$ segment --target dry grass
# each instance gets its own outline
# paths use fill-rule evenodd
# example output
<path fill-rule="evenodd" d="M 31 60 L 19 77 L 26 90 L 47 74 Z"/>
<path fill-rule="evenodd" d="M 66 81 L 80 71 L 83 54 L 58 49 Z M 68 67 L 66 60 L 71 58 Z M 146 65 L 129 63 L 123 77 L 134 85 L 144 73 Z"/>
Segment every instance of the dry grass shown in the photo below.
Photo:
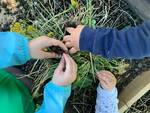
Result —
<path fill-rule="evenodd" d="M 31 38 L 34 38 L 41 35 L 47 35 L 56 38 L 60 40 L 63 38 L 65 31 L 66 24 L 83 24 L 93 28 L 100 27 L 116 27 L 118 28 L 125 23 L 119 21 L 125 16 L 135 25 L 136 23 L 130 14 L 122 9 L 119 4 L 114 2 L 102 0 L 81 0 L 78 2 L 79 6 L 78 8 L 74 8 L 68 1 L 64 2 L 57 0 L 47 0 L 46 4 L 40 0 L 32 1 L 27 1 L 28 7 L 26 11 L 26 19 L 24 22 L 20 21 L 21 25 L 23 32 L 19 32 Z M 73 107 L 77 113 L 81 113 L 79 106 L 82 105 L 82 113 L 86 113 L 86 107 L 90 105 L 86 101 L 88 93 L 83 96 L 79 96 L 84 89 L 85 93 L 94 83 L 94 91 L 96 82 L 95 72 L 103 69 L 111 71 L 118 76 L 125 72 L 125 69 L 128 65 L 122 60 L 108 60 L 99 56 L 95 56 L 90 53 L 80 52 L 72 56 L 78 64 L 78 77 L 76 81 L 73 85 L 74 92 L 69 102 Z M 42 61 L 38 60 L 31 66 L 32 68 L 27 76 L 31 78 L 35 81 L 33 88 L 33 97 L 38 97 L 42 95 L 41 90 L 45 81 L 50 80 L 57 65 L 59 61 L 59 59 L 52 60 L 44 60 Z M 23 30 L 29 27 L 30 24 L 34 30 L 29 32 Z M 38 65 L 38 69 L 34 68 Z M 12 26 L 12 32 L 14 27 Z M 83 101 L 81 99 L 82 97 Z"/>

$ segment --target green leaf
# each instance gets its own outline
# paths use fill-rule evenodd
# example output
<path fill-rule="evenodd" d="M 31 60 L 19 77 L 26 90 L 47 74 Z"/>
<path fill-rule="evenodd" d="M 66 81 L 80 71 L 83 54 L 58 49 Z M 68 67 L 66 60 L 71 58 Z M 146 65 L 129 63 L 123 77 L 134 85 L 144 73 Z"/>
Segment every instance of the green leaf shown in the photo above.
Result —
<path fill-rule="evenodd" d="M 72 8 L 76 8 L 75 9 L 79 7 L 79 4 L 77 0 L 71 0 L 71 5 L 74 7 Z"/>

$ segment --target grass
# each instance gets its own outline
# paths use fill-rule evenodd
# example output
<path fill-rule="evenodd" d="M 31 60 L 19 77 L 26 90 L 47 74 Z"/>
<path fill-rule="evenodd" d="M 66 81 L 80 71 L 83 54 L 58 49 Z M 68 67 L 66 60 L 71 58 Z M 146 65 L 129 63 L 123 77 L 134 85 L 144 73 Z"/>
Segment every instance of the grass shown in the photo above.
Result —
<path fill-rule="evenodd" d="M 11 31 L 15 31 L 27 36 L 31 39 L 35 38 L 42 35 L 45 35 L 61 40 L 64 36 L 66 24 L 83 24 L 93 28 L 100 27 L 120 27 L 123 23 L 118 21 L 125 15 L 134 23 L 135 23 L 129 14 L 114 3 L 107 2 L 104 0 L 83 0 L 77 1 L 78 7 L 76 7 L 69 1 L 65 1 L 65 2 L 57 0 L 47 0 L 47 4 L 40 0 L 32 1 L 27 1 L 28 5 L 26 12 L 26 19 L 18 22 L 13 23 L 11 27 Z M 122 60 L 108 60 L 99 56 L 92 55 L 91 53 L 80 52 L 71 56 L 77 61 L 78 69 L 78 76 L 77 80 L 73 84 L 73 89 L 79 91 L 82 89 L 88 89 L 94 84 L 96 84 L 96 79 L 95 72 L 101 70 L 108 70 L 112 72 L 117 76 L 123 74 L 128 65 Z M 37 98 L 42 95 L 41 89 L 44 84 L 51 79 L 54 71 L 58 64 L 60 59 L 55 59 L 53 60 L 50 59 L 46 60 L 37 60 L 31 67 L 30 73 L 26 75 L 34 80 L 33 93 L 33 98 Z M 39 67 L 36 70 L 35 67 Z M 76 106 L 74 106 L 76 109 L 77 110 Z"/>
<path fill-rule="evenodd" d="M 143 96 L 129 108 L 127 108 L 129 109 L 124 112 L 126 113 L 149 113 L 150 111 L 150 91 L 149 91 Z"/>

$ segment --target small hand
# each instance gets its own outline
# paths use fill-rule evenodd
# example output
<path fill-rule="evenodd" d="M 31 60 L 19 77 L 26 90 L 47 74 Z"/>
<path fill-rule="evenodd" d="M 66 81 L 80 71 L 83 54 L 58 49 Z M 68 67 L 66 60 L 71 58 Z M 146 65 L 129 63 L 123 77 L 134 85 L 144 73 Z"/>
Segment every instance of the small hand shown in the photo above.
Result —
<path fill-rule="evenodd" d="M 103 89 L 111 91 L 116 85 L 117 81 L 115 77 L 111 72 L 107 71 L 99 71 L 101 72 L 97 72 L 97 76 L 99 80 L 100 84 Z"/>
<path fill-rule="evenodd" d="M 60 41 L 55 39 L 44 36 L 42 36 L 36 39 L 31 40 L 29 43 L 30 54 L 32 58 L 39 59 L 50 58 L 54 58 L 58 56 L 55 52 L 45 52 L 44 49 L 51 46 L 57 46 L 61 47 L 64 51 L 68 51 L 66 46 Z"/>
<path fill-rule="evenodd" d="M 63 54 L 63 56 L 57 68 L 54 73 L 52 80 L 53 83 L 60 86 L 65 86 L 69 85 L 76 80 L 77 74 L 77 66 L 75 62 L 69 55 L 65 54 Z"/>
<path fill-rule="evenodd" d="M 63 42 L 64 41 L 66 46 L 71 49 L 68 51 L 72 54 L 75 53 L 80 50 L 79 47 L 79 43 L 81 31 L 83 30 L 84 26 L 83 25 L 79 25 L 75 28 L 70 27 L 68 29 L 67 27 L 67 31 L 71 34 L 69 35 L 64 36 Z"/>

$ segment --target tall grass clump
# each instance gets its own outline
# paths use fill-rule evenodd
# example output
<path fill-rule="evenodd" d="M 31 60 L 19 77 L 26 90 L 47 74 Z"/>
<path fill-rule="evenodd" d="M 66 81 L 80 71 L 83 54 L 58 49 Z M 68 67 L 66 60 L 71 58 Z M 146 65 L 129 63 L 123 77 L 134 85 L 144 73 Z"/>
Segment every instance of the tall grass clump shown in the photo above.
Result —
<path fill-rule="evenodd" d="M 107 2 L 104 0 L 49 0 L 45 1 L 39 0 L 33 0 L 27 1 L 28 7 L 26 13 L 26 19 L 13 23 L 11 27 L 11 31 L 18 32 L 29 37 L 31 39 L 39 37 L 37 36 L 46 35 L 51 38 L 55 38 L 59 40 L 62 40 L 65 34 L 65 28 L 68 26 L 76 26 L 80 24 L 89 26 L 94 29 L 97 27 L 119 27 L 123 23 L 119 23 L 120 18 L 125 15 L 129 18 L 134 21 L 129 14 L 121 9 L 115 3 Z M 116 60 L 108 60 L 100 56 L 96 56 L 89 53 L 83 52 L 79 52 L 71 56 L 77 61 L 78 69 L 78 75 L 77 79 L 73 84 L 73 89 L 78 90 L 91 87 L 92 85 L 96 83 L 96 79 L 95 72 L 101 70 L 108 70 L 116 74 L 117 76 L 122 74 L 125 72 L 125 68 L 128 66 L 122 59 Z M 41 92 L 41 88 L 46 82 L 50 80 L 52 76 L 54 71 L 58 64 L 60 59 L 48 59 L 46 60 L 39 60 L 35 61 L 33 65 L 30 66 L 31 68 L 28 74 L 26 75 L 34 80 L 33 93 L 33 97 L 38 97 L 42 94 Z"/>

